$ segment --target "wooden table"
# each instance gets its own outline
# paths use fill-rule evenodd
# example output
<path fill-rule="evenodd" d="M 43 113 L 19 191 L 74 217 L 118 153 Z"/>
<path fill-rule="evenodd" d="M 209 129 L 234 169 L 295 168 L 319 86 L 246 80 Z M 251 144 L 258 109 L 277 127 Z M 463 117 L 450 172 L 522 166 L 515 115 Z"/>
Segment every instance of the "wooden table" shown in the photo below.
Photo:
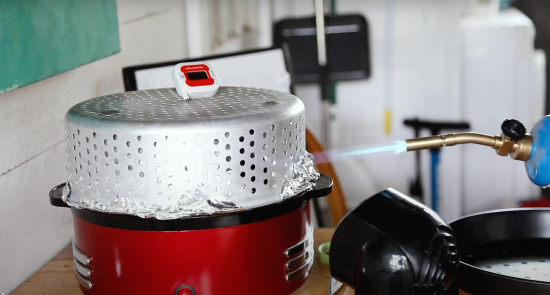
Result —
<path fill-rule="evenodd" d="M 82 294 L 75 279 L 72 247 L 68 246 L 53 259 L 43 267 L 15 291 L 11 294 L 13 295 L 78 295 Z M 305 284 L 293 295 L 327 295 L 330 272 L 328 266 L 321 263 L 317 257 L 308 278 Z M 322 243 L 329 241 L 332 237 L 334 229 L 327 229 L 317 229 L 314 234 L 315 244 L 315 250 Z M 353 290 L 344 286 L 337 294 L 340 295 L 350 295 L 355 294 Z"/>

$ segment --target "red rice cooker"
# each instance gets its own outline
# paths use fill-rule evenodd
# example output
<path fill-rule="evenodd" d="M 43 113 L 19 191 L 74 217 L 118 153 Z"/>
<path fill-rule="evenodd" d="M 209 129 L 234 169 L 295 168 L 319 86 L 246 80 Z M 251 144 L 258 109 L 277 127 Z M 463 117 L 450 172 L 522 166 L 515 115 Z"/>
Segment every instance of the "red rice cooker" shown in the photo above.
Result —
<path fill-rule="evenodd" d="M 312 156 L 305 151 L 305 119 L 303 102 L 288 93 L 255 88 L 221 87 L 214 96 L 186 101 L 172 89 L 137 91 L 103 96 L 80 103 L 70 109 L 66 117 L 66 133 L 68 182 L 53 189 L 49 195 L 53 206 L 69 207 L 73 214 L 74 228 L 73 247 L 76 277 L 84 294 L 162 294 L 189 295 L 240 294 L 291 294 L 305 281 L 313 262 L 313 227 L 311 223 L 309 199 L 329 195 L 333 180 L 314 171 Z"/>

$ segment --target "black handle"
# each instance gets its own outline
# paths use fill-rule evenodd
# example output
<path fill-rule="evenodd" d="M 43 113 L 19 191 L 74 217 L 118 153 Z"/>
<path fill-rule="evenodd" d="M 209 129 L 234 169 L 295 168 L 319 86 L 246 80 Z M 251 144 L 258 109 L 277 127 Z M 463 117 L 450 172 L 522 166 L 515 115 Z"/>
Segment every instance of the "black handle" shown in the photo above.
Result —
<path fill-rule="evenodd" d="M 330 177 L 326 176 L 328 175 L 320 174 L 320 176 L 316 182 L 315 185 L 314 189 L 305 193 L 305 197 L 308 199 L 312 199 L 317 198 L 324 197 L 328 195 L 332 192 L 333 188 L 333 181 Z"/>
<path fill-rule="evenodd" d="M 63 188 L 67 185 L 64 183 L 53 188 L 49 193 L 50 204 L 57 207 L 63 207 L 68 208 L 69 206 L 62 200 L 63 190 Z"/>

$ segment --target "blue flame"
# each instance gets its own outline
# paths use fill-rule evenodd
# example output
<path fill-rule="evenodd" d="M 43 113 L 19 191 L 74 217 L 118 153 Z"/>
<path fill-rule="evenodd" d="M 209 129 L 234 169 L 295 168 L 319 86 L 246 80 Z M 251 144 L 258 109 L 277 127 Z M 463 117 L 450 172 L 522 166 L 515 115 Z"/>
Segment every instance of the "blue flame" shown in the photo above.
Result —
<path fill-rule="evenodd" d="M 394 152 L 394 154 L 398 154 L 407 151 L 407 146 L 405 141 L 397 141 L 393 144 L 383 146 L 373 147 L 360 147 L 354 149 L 340 150 L 334 150 L 326 152 L 318 153 L 314 154 L 315 159 L 315 163 L 320 164 L 328 162 L 335 162 L 344 160 L 348 158 L 359 157 L 365 157 L 369 155 L 386 152 Z"/>
<path fill-rule="evenodd" d="M 397 142 L 393 145 L 392 145 L 362 149 L 354 151 L 339 154 L 338 156 L 344 157 L 349 156 L 354 156 L 370 154 L 374 153 L 389 152 L 394 151 L 395 153 L 396 154 L 401 153 L 407 151 L 407 146 L 405 141 L 395 141 Z"/>

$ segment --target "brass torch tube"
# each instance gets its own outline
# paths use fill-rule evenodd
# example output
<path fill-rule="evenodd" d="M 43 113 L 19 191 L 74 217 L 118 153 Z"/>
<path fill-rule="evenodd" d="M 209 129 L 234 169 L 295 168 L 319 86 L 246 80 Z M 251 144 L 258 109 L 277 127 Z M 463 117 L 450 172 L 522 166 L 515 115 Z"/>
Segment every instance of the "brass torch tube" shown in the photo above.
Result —
<path fill-rule="evenodd" d="M 467 144 L 472 143 L 492 147 L 499 150 L 503 143 L 501 136 L 493 136 L 476 133 L 461 133 L 459 134 L 452 134 L 433 136 L 429 137 L 406 140 L 407 151 L 412 151 L 458 145 L 461 144 Z"/>

